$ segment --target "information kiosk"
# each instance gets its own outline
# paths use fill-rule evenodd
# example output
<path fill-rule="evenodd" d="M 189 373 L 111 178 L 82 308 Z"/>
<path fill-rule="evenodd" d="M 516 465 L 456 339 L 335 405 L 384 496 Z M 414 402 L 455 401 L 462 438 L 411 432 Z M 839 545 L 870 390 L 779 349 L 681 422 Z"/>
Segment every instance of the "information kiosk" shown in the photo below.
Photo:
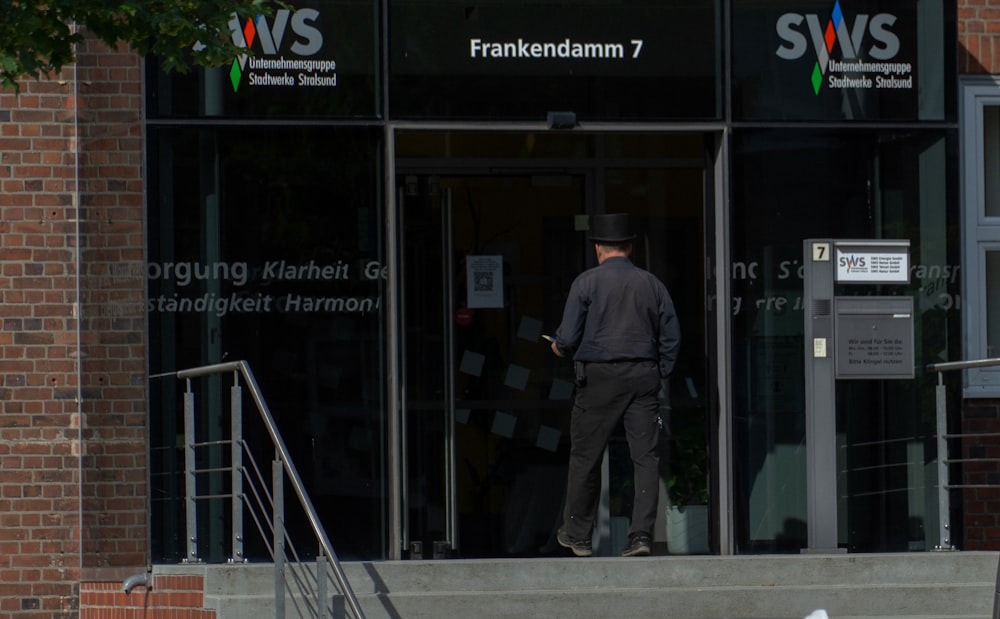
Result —
<path fill-rule="evenodd" d="M 804 243 L 804 309 L 808 530 L 808 553 L 844 552 L 838 546 L 838 526 L 835 379 L 912 379 L 914 374 L 913 298 L 908 296 L 835 296 L 835 284 L 883 285 L 909 283 L 909 240 L 856 240 L 806 239 Z"/>

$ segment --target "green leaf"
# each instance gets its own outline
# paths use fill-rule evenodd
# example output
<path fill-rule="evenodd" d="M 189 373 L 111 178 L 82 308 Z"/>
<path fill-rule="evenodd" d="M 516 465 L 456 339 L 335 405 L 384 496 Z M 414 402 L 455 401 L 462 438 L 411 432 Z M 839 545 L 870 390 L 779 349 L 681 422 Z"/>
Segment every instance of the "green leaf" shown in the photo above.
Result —
<path fill-rule="evenodd" d="M 15 4 L 8 1 L 0 2 L 0 83 L 5 88 L 16 90 L 18 80 L 60 71 L 64 66 L 75 61 L 74 46 L 84 37 L 72 26 L 76 23 L 111 47 L 123 42 L 140 54 L 154 53 L 164 58 L 162 65 L 165 70 L 183 72 L 194 66 L 219 66 L 227 64 L 239 53 L 248 53 L 232 44 L 228 23 L 234 13 L 243 16 L 260 14 L 271 15 L 277 8 L 288 8 L 288 4 L 279 0 L 49 0 L 44 3 L 24 1 Z M 203 42 L 204 47 L 194 50 L 197 41 Z"/>

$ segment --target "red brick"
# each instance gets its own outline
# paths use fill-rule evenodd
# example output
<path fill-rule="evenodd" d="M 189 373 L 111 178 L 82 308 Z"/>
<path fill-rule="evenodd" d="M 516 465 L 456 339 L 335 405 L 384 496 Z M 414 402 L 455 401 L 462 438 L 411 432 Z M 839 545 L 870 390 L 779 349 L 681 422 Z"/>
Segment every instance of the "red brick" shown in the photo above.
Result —
<path fill-rule="evenodd" d="M 98 318 L 109 297 L 99 301 L 94 310 L 77 318 L 73 309 L 87 301 L 77 289 L 72 248 L 92 246 L 98 238 L 109 257 L 87 255 L 88 265 L 115 262 L 127 251 L 143 256 L 143 206 L 141 97 L 118 93 L 141 93 L 141 59 L 126 51 L 94 55 L 102 46 L 88 42 L 81 45 L 80 63 L 60 79 L 27 80 L 19 96 L 0 93 L 0 109 L 10 112 L 10 121 L 0 124 L 0 405 L 0 485 L 4 499 L 0 504 L 0 579 L 6 595 L 0 596 L 0 619 L 21 612 L 20 599 L 31 598 L 38 619 L 72 616 L 77 601 L 74 571 L 93 548 L 103 548 L 99 559 L 113 565 L 148 563 L 145 464 L 144 329 L 142 320 L 115 323 L 114 328 L 135 335 L 115 345 L 100 344 L 99 329 L 112 324 Z M 80 476 L 80 454 L 91 447 L 81 443 L 81 412 L 86 416 L 88 433 L 118 441 L 127 436 L 111 457 L 123 467 L 117 481 L 109 483 L 115 516 L 107 527 L 82 527 L 80 515 L 87 475 Z M 98 191 L 109 191 L 109 180 L 116 182 L 114 204 L 130 204 L 135 210 L 115 212 L 98 225 L 77 230 L 83 214 L 74 203 L 78 177 L 99 179 Z M 142 277 L 120 281 L 115 288 L 142 298 Z M 92 417 L 88 410 L 105 408 L 136 413 L 112 418 Z M 87 505 L 81 516 L 89 523 L 109 505 Z M 90 369 L 109 360 L 116 354 L 114 380 L 108 380 L 108 369 Z M 91 385 L 94 397 L 77 402 L 81 383 Z M 103 225 L 113 216 L 115 224 L 137 232 L 125 234 Z M 79 136 L 102 136 L 100 145 L 73 138 Z M 12 582 L 25 585 L 25 590 L 11 591 Z M 73 85 L 76 78 L 94 83 Z M 113 73 L 114 83 L 100 83 Z"/>

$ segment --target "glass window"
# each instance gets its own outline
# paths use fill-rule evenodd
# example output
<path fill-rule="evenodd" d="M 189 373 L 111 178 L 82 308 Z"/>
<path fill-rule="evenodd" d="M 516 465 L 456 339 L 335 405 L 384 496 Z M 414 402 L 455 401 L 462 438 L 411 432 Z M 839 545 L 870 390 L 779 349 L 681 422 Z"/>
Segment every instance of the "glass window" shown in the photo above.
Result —
<path fill-rule="evenodd" d="M 379 134 L 378 130 L 284 127 L 154 128 L 149 129 L 150 177 L 148 228 L 148 267 L 149 369 L 151 376 L 226 361 L 245 360 L 251 368 L 335 548 L 342 557 L 384 558 L 384 477 L 383 268 Z M 182 484 L 176 483 L 183 460 L 175 437 L 181 433 L 181 401 L 172 380 L 151 381 L 150 433 L 153 508 L 152 521 L 153 556 L 157 561 L 183 556 Z M 246 438 L 258 462 L 269 462 L 274 452 L 247 404 Z M 203 540 L 202 557 L 210 561 L 224 559 L 224 539 Z M 199 404 L 199 418 L 209 426 L 222 424 L 227 411 Z M 248 557 L 262 551 L 248 535 Z M 300 551 L 315 552 L 315 543 L 301 543 Z"/>
<path fill-rule="evenodd" d="M 995 217 L 1000 216 L 1000 105 L 985 105 L 982 109 L 982 129 L 983 151 L 982 161 L 983 193 L 983 210 L 980 216 Z"/>
<path fill-rule="evenodd" d="M 217 69 L 198 69 L 185 74 L 163 74 L 156 59 L 149 59 L 147 108 L 150 118 L 197 117 L 279 118 L 376 117 L 380 111 L 378 92 L 378 3 L 373 0 L 291 0 L 269 17 L 261 16 L 241 21 L 235 18 L 229 23 L 236 46 L 248 48 L 252 53 L 234 58 L 232 63 Z"/>
<path fill-rule="evenodd" d="M 734 0 L 732 7 L 732 65 L 733 117 L 742 120 L 858 120 L 865 121 L 954 119 L 955 33 L 955 1 L 947 0 L 902 3 L 885 0 L 859 0 L 842 3 L 825 0 Z"/>
<path fill-rule="evenodd" d="M 986 357 L 993 358 L 1000 355 L 1000 248 L 985 251 L 985 279 L 987 283 L 985 287 L 987 325 Z"/>
<path fill-rule="evenodd" d="M 909 285 L 877 286 L 837 285 L 836 295 L 905 295 L 914 297 L 916 365 L 958 356 L 959 317 L 957 268 L 959 253 L 958 215 L 954 210 L 954 136 L 946 131 L 846 132 L 842 131 L 760 130 L 734 133 L 732 298 L 733 342 L 733 383 L 736 489 L 736 543 L 738 552 L 796 552 L 807 547 L 807 533 L 802 244 L 806 238 L 861 239 L 909 239 L 911 264 Z M 930 462 L 934 461 L 934 376 L 918 372 L 915 380 L 838 380 L 836 390 L 840 545 L 852 551 L 876 552 L 931 549 L 936 542 L 936 498 Z"/>
<path fill-rule="evenodd" d="M 965 238 L 963 308 L 966 316 L 963 360 L 994 358 L 1000 355 L 1000 299 L 996 292 L 1000 287 L 1000 161 L 1000 85 L 995 78 L 986 76 L 969 76 L 962 79 L 963 185 L 963 227 Z M 1000 397 L 1000 366 L 965 370 L 965 396 L 970 397 Z"/>
<path fill-rule="evenodd" d="M 498 0 L 461 1 L 390 0 L 390 116 L 397 118 L 492 118 L 544 120 L 548 111 L 574 111 L 579 120 L 664 119 L 720 119 L 720 3 L 671 0 L 657 2 L 612 0 L 545 2 Z"/>

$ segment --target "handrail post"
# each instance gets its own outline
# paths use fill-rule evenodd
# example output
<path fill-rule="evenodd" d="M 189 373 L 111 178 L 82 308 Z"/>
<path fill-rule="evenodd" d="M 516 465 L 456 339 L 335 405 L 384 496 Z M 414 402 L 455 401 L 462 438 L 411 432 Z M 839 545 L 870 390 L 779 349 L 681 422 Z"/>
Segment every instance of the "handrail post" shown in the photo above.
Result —
<path fill-rule="evenodd" d="M 273 519 L 273 536 L 275 600 L 275 619 L 285 619 L 285 580 L 284 576 L 285 548 L 284 504 L 283 493 L 283 481 L 284 471 L 281 459 L 276 457 L 272 464 Z"/>
<path fill-rule="evenodd" d="M 195 413 L 194 406 L 195 402 L 190 380 L 188 379 L 184 396 L 184 433 L 185 463 L 185 483 L 186 487 L 185 496 L 186 522 L 186 550 L 183 562 L 199 562 L 197 547 L 197 507 L 196 503 L 197 485 L 195 447 Z"/>
<path fill-rule="evenodd" d="M 939 543 L 934 550 L 954 550 L 950 537 L 950 493 L 949 488 L 947 418 L 946 390 L 943 380 L 943 373 L 938 371 L 938 383 L 935 388 L 937 448 L 938 503 L 939 519 Z"/>
<path fill-rule="evenodd" d="M 271 549 L 275 560 L 276 618 L 283 619 L 285 614 L 285 573 L 287 536 L 285 532 L 283 486 L 286 474 L 312 528 L 326 561 L 325 575 L 328 569 L 354 619 L 366 619 L 364 614 L 295 466 L 253 374 L 245 361 L 232 361 L 176 371 L 176 378 L 187 381 L 188 392 L 185 396 L 185 438 L 187 446 L 188 500 L 188 554 L 197 561 L 197 515 L 195 507 L 195 471 L 194 396 L 190 391 L 192 378 L 232 371 L 237 377 L 240 373 L 275 448 L 275 457 L 272 466 L 272 511 L 274 544 Z M 234 557 L 242 557 L 245 562 L 244 535 L 235 531 L 243 529 L 242 520 L 244 504 L 242 418 L 242 390 L 232 392 L 233 434 L 233 495 L 234 549 L 238 540 L 240 551 L 234 550 Z M 240 422 L 240 430 L 235 424 L 237 418 Z"/>
<path fill-rule="evenodd" d="M 955 550 L 950 531 L 950 502 L 949 456 L 946 390 L 942 372 L 1000 366 L 1000 358 L 986 358 L 982 359 L 928 364 L 924 367 L 926 372 L 938 372 L 938 382 L 935 391 L 937 447 L 938 452 L 937 459 L 939 525 L 939 544 L 935 546 L 935 550 Z"/>
<path fill-rule="evenodd" d="M 328 619 L 330 616 L 327 611 L 328 594 L 327 587 L 327 560 L 321 547 L 318 552 L 316 563 L 317 593 L 317 603 L 318 619 Z"/>
<path fill-rule="evenodd" d="M 256 380 L 245 361 L 234 362 L 241 371 L 278 454 L 277 458 L 283 463 L 293 488 L 305 511 L 311 527 L 329 559 L 333 575 L 343 594 L 353 616 L 358 619 L 364 619 L 365 615 L 355 595 L 326 533 L 319 521 L 319 517 L 306 491 L 285 443 L 279 432 L 269 408 L 263 398 Z"/>
<path fill-rule="evenodd" d="M 239 383 L 239 372 L 234 372 L 234 383 L 230 389 L 231 411 L 231 485 L 232 548 L 231 562 L 238 563 L 245 561 L 244 545 L 243 510 L 243 480 L 242 419 L 242 389 Z"/>

